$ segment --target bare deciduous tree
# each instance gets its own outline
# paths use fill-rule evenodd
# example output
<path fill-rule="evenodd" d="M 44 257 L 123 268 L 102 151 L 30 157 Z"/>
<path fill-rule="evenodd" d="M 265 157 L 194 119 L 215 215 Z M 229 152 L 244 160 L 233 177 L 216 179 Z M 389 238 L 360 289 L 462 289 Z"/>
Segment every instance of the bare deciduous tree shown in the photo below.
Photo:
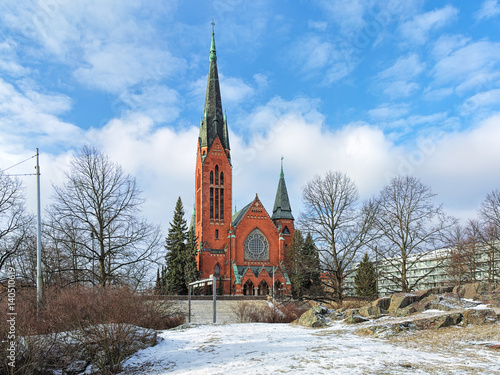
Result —
<path fill-rule="evenodd" d="M 380 260 L 389 268 L 389 272 L 381 272 L 380 277 L 385 278 L 397 286 L 395 291 L 409 292 L 413 290 L 421 280 L 428 276 L 437 267 L 442 267 L 441 263 L 436 263 L 433 267 L 429 267 L 427 271 L 409 281 L 409 273 L 427 252 L 439 248 L 443 243 L 443 233 L 454 224 L 454 220 L 444 215 L 441 205 L 437 205 L 433 202 L 435 197 L 430 188 L 414 177 L 408 176 L 394 177 L 382 190 L 377 201 L 378 211 L 375 222 L 375 227 L 379 235 L 376 250 Z"/>
<path fill-rule="evenodd" d="M 0 170 L 0 271 L 6 263 L 18 250 L 22 244 L 32 219 L 25 211 L 25 200 L 21 182 L 8 176 Z"/>
<path fill-rule="evenodd" d="M 500 263 L 500 190 L 494 190 L 486 196 L 485 200 L 482 203 L 479 213 L 482 229 L 480 232 L 481 239 L 487 255 L 487 265 L 488 282 L 494 282 L 500 279 L 500 267 L 498 266 Z"/>
<path fill-rule="evenodd" d="M 66 182 L 62 187 L 54 187 L 54 201 L 49 210 L 49 222 L 55 244 L 66 254 L 65 266 L 71 268 L 76 282 L 84 281 L 97 283 L 103 286 L 111 283 L 122 282 L 133 283 L 139 281 L 147 270 L 146 263 L 157 260 L 160 243 L 160 232 L 158 226 L 154 226 L 140 217 L 140 209 L 144 201 L 133 177 L 124 173 L 121 167 L 95 148 L 84 147 L 71 163 L 71 171 L 66 174 Z M 95 277 L 90 271 L 95 260 Z"/>
<path fill-rule="evenodd" d="M 333 296 L 335 300 L 342 301 L 343 297 L 343 281 L 350 266 L 356 259 L 357 252 L 372 239 L 370 228 L 375 214 L 375 208 L 373 202 L 368 202 L 363 205 L 359 204 L 359 197 L 356 185 L 348 176 L 340 172 L 329 172 L 323 177 L 317 176 L 307 183 L 303 189 L 302 195 L 304 206 L 304 210 L 298 222 L 303 231 L 311 234 L 319 250 L 322 273 L 327 276 L 329 286 L 333 287 Z"/>
<path fill-rule="evenodd" d="M 445 244 L 449 249 L 448 255 L 449 259 L 446 265 L 447 272 L 450 278 L 450 281 L 455 285 L 460 285 L 470 280 L 470 262 L 471 250 L 469 243 L 468 230 L 457 222 L 457 223 L 450 228 L 445 234 Z"/>

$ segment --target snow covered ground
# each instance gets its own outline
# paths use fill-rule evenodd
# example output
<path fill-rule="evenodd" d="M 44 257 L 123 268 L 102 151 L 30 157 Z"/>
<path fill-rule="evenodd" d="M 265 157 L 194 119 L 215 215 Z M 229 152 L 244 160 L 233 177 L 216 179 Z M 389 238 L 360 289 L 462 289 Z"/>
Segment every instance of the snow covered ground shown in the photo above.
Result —
<path fill-rule="evenodd" d="M 466 346 L 461 350 L 452 353 L 444 351 L 426 351 L 419 349 L 411 349 L 392 344 L 386 340 L 354 335 L 355 327 L 340 323 L 324 329 L 311 329 L 285 324 L 246 323 L 244 324 L 190 325 L 160 333 L 160 342 L 156 346 L 140 351 L 126 361 L 123 374 L 228 374 L 251 375 L 288 373 L 333 374 L 500 374 L 500 352 L 481 346 L 472 349 Z M 491 329 L 499 329 L 499 324 L 494 324 Z"/>

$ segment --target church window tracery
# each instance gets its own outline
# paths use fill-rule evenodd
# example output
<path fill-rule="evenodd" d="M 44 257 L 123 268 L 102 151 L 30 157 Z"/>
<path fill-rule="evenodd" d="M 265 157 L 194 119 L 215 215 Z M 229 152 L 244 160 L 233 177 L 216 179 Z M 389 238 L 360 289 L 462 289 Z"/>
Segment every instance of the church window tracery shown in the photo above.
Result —
<path fill-rule="evenodd" d="M 269 245 L 267 239 L 259 229 L 255 228 L 247 237 L 244 244 L 244 256 L 245 260 L 260 261 L 265 261 L 269 260 Z"/>

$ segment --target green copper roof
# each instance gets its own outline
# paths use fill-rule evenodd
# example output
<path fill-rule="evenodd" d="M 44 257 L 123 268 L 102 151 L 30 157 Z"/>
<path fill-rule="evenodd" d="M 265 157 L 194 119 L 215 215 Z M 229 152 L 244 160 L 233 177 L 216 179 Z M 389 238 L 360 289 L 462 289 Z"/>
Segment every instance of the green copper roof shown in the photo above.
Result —
<path fill-rule="evenodd" d="M 252 201 L 242 209 L 240 211 L 236 212 L 232 215 L 232 224 L 233 226 L 237 226 L 244 216 L 252 204 L 254 202 Z"/>
<path fill-rule="evenodd" d="M 281 165 L 281 170 L 280 177 L 273 210 L 273 214 L 271 218 L 272 220 L 281 219 L 288 219 L 295 220 L 291 212 L 291 206 L 290 204 L 283 172 L 283 162 Z"/>
<path fill-rule="evenodd" d="M 214 32 L 212 32 L 212 38 L 209 62 L 209 72 L 208 76 L 204 112 L 200 126 L 199 141 L 200 147 L 211 147 L 216 137 L 218 136 L 224 149 L 230 149 L 229 144 L 229 138 L 228 134 L 227 123 L 223 114 L 222 107 L 220 89 L 217 66 Z"/>

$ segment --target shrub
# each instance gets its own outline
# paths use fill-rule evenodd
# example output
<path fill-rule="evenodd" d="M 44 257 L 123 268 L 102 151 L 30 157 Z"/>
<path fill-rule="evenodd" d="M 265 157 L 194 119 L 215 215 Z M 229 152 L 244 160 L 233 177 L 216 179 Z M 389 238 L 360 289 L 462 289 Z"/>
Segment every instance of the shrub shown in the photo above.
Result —
<path fill-rule="evenodd" d="M 170 301 L 162 301 L 149 294 L 139 294 L 126 287 L 95 288 L 76 286 L 71 288 L 45 288 L 42 308 L 36 310 L 36 291 L 32 289 L 19 289 L 16 294 L 16 363 L 15 372 L 8 364 L 8 360 L 4 355 L 0 361 L 0 374 L 23 374 L 42 373 L 48 368 L 60 368 L 62 359 L 70 362 L 76 355 L 70 350 L 72 346 L 56 344 L 58 332 L 78 330 L 87 343 L 93 340 L 105 356 L 105 360 L 89 351 L 87 360 L 105 372 L 111 373 L 120 368 L 122 360 L 130 354 L 130 340 L 121 340 L 131 325 L 154 329 L 167 329 L 185 323 L 184 315 L 173 309 Z M 8 324 L 0 324 L 0 352 L 5 353 L 10 343 L 2 340 L 7 336 Z M 8 319 L 6 308 L 0 308 L 0 319 L 4 322 Z M 6 296 L 0 296 L 0 306 L 7 306 Z M 114 328 L 112 337 L 108 328 L 103 328 L 111 324 Z"/>
<path fill-rule="evenodd" d="M 267 304 L 264 304 L 253 301 L 240 301 L 231 307 L 232 311 L 237 317 L 238 321 L 242 323 L 252 322 L 273 323 L 290 323 L 299 317 L 306 310 L 299 307 L 292 303 L 286 304 L 276 304 L 271 306 Z"/>

